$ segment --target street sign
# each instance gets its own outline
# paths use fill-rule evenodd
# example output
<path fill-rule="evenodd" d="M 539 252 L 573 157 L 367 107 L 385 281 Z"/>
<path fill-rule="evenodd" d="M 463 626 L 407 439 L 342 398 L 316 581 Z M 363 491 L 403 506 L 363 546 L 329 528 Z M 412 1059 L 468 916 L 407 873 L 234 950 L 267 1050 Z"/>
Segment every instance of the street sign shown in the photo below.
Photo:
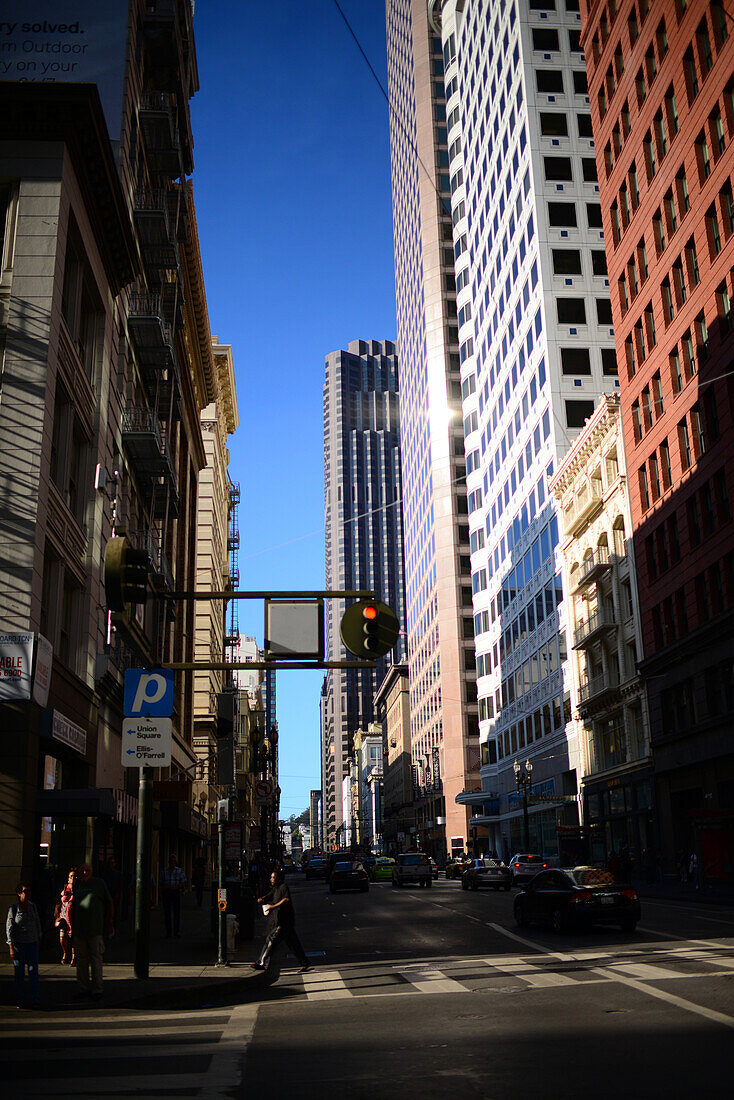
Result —
<path fill-rule="evenodd" d="M 172 722 L 170 718 L 124 718 L 122 729 L 122 765 L 128 767 L 169 767 L 171 762 L 172 736 Z"/>
<path fill-rule="evenodd" d="M 125 672 L 124 687 L 123 714 L 127 717 L 172 717 L 174 708 L 174 672 L 168 669 L 129 669 Z"/>
<path fill-rule="evenodd" d="M 272 797 L 274 788 L 272 780 L 258 780 L 255 785 L 255 795 L 257 799 L 267 800 Z"/>

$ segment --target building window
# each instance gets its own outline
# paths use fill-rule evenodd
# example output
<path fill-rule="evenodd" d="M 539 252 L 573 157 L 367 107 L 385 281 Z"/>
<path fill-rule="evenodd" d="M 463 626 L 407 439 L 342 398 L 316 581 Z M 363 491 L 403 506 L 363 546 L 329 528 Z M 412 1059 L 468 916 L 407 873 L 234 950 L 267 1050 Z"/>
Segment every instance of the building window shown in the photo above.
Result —
<path fill-rule="evenodd" d="M 678 429 L 679 447 L 682 471 L 685 472 L 691 467 L 693 459 L 687 421 L 685 417 L 678 423 Z"/>

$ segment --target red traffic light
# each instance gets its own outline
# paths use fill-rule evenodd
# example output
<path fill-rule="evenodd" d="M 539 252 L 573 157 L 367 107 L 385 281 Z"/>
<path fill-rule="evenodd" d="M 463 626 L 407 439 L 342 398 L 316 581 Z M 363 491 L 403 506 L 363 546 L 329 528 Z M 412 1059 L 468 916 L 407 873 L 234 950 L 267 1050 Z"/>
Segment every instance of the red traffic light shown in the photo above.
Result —
<path fill-rule="evenodd" d="M 363 608 L 362 613 L 363 617 L 368 620 L 373 620 L 377 619 L 378 615 L 378 609 L 373 605 L 369 604 Z"/>

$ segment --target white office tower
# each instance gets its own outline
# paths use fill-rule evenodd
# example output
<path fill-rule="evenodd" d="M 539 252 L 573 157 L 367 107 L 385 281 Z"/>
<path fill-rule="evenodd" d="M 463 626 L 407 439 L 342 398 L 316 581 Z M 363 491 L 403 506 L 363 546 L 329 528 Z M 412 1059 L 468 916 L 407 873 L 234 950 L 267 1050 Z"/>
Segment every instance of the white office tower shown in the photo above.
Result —
<path fill-rule="evenodd" d="M 554 855 L 565 830 L 578 825 L 576 739 L 567 678 L 567 647 L 556 512 L 547 490 L 549 477 L 604 391 L 616 392 L 616 363 L 584 59 L 579 44 L 578 0 L 450 0 L 432 5 L 431 15 L 443 41 L 456 274 L 480 724 L 482 796 L 479 820 L 489 825 L 489 846 L 508 856 L 525 848 L 522 801 L 516 787 L 514 761 L 533 766 L 528 841 L 532 850 Z"/>

